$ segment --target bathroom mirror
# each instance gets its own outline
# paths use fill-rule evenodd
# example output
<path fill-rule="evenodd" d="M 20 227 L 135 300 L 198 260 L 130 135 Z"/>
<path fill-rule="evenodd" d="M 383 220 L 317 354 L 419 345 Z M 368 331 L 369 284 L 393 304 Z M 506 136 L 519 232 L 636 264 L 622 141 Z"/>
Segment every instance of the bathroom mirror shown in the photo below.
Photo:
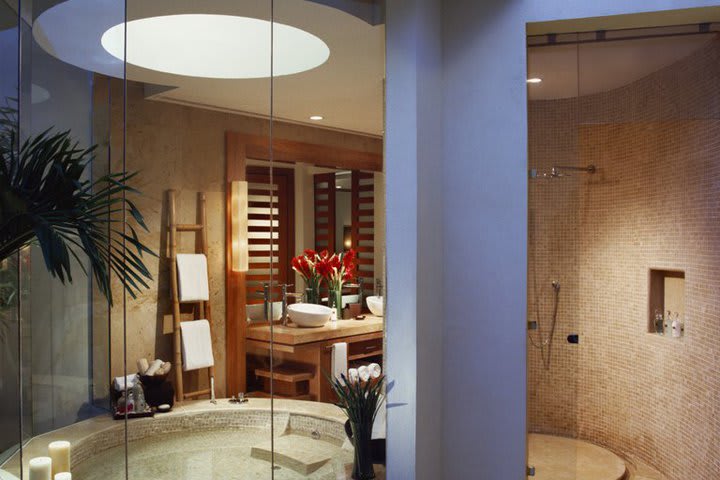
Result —
<path fill-rule="evenodd" d="M 263 285 L 272 281 L 277 285 L 286 284 L 298 287 L 289 290 L 304 295 L 302 275 L 293 270 L 292 259 L 308 249 L 317 251 L 342 252 L 350 250 L 357 252 L 358 266 L 353 287 L 344 292 L 343 303 L 360 303 L 359 287 L 362 283 L 363 296 L 373 295 L 376 288 L 376 257 L 382 258 L 384 254 L 383 236 L 375 236 L 375 178 L 382 175 L 371 171 L 334 169 L 305 164 L 282 164 L 276 161 L 273 171 L 273 186 L 269 185 L 270 180 L 268 162 L 250 159 L 246 171 L 249 184 L 250 206 L 250 267 L 245 284 L 248 295 L 247 319 L 251 323 L 268 321 L 263 305 Z M 267 256 L 259 254 L 270 250 L 269 236 L 262 242 L 261 233 L 270 220 L 270 201 L 272 202 L 274 248 L 278 257 L 270 275 L 270 269 L 265 267 Z M 274 320 L 278 320 L 282 312 L 281 299 L 275 299 Z M 303 297 L 293 296 L 288 303 L 294 303 Z M 323 298 L 327 299 L 327 290 L 323 289 Z M 378 221 L 382 222 L 382 213 L 378 213 Z M 269 194 L 271 188 L 274 194 L 272 200 Z M 363 303 L 362 310 L 368 310 Z"/>

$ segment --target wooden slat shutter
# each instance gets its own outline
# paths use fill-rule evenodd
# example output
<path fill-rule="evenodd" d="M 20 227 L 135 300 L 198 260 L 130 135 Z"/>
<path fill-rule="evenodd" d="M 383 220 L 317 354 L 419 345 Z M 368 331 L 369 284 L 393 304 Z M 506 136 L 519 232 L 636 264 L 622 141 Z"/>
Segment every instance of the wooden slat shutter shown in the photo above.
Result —
<path fill-rule="evenodd" d="M 262 293 L 264 283 L 273 282 L 275 293 L 280 290 L 279 285 L 286 283 L 293 278 L 290 262 L 294 246 L 294 207 L 293 203 L 294 189 L 292 174 L 284 174 L 282 170 L 274 171 L 273 185 L 270 185 L 270 178 L 267 169 L 255 168 L 248 168 L 248 212 L 249 270 L 246 276 L 247 300 L 249 304 L 262 303 L 262 299 L 254 293 Z M 270 272 L 271 235 L 270 218 L 271 206 L 273 215 L 272 224 L 272 253 L 273 268 Z M 271 188 L 273 193 L 272 198 L 270 194 Z"/>
<path fill-rule="evenodd" d="M 364 282 L 364 293 L 372 296 L 374 288 L 374 265 L 375 261 L 374 242 L 375 237 L 374 222 L 374 174 L 358 171 L 352 171 L 352 186 L 351 191 L 352 213 L 351 225 L 352 247 L 358 252 L 358 277 L 362 277 Z"/>
<path fill-rule="evenodd" d="M 336 229 L 336 202 L 335 191 L 336 185 L 334 171 L 329 173 L 314 174 L 314 201 L 315 223 L 315 248 L 318 252 L 326 249 L 332 253 L 336 251 L 335 233 Z"/>

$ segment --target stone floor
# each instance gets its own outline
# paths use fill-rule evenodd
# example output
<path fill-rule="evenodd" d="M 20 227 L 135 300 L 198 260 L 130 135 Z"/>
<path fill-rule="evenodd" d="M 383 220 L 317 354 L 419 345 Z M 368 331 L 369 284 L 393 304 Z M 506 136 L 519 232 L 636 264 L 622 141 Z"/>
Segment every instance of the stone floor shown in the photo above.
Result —
<path fill-rule="evenodd" d="M 535 467 L 535 479 L 542 480 L 622 480 L 626 478 L 627 470 L 625 462 L 618 456 L 603 448 L 588 442 L 562 437 L 537 434 L 529 434 L 529 465 Z"/>

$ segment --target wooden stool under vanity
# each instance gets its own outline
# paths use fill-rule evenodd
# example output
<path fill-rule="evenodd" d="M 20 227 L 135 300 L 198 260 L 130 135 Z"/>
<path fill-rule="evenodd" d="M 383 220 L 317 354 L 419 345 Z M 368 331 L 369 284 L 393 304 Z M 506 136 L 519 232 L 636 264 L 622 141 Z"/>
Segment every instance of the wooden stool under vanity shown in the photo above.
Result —
<path fill-rule="evenodd" d="M 360 365 L 374 362 L 382 365 L 384 318 L 367 315 L 364 320 L 339 320 L 318 328 L 301 328 L 290 324 L 284 327 L 280 323 L 273 325 L 273 341 L 274 363 L 272 375 L 269 366 L 270 339 L 270 326 L 265 323 L 247 328 L 248 379 L 255 378 L 255 382 L 249 385 L 250 395 L 265 397 L 269 396 L 271 379 L 273 383 L 273 392 L 276 398 L 281 398 L 327 402 L 334 402 L 334 394 L 324 375 L 331 373 L 332 361 L 332 345 L 342 341 L 348 343 L 348 368 L 356 368 Z"/>

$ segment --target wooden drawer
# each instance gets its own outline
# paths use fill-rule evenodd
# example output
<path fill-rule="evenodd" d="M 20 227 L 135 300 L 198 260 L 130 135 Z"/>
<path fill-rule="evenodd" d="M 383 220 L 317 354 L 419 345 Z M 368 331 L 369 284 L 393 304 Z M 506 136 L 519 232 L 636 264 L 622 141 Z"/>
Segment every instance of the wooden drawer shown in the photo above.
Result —
<path fill-rule="evenodd" d="M 348 348 L 348 361 L 354 361 L 376 356 L 382 355 L 383 351 L 383 342 L 382 338 L 349 343 Z"/>

